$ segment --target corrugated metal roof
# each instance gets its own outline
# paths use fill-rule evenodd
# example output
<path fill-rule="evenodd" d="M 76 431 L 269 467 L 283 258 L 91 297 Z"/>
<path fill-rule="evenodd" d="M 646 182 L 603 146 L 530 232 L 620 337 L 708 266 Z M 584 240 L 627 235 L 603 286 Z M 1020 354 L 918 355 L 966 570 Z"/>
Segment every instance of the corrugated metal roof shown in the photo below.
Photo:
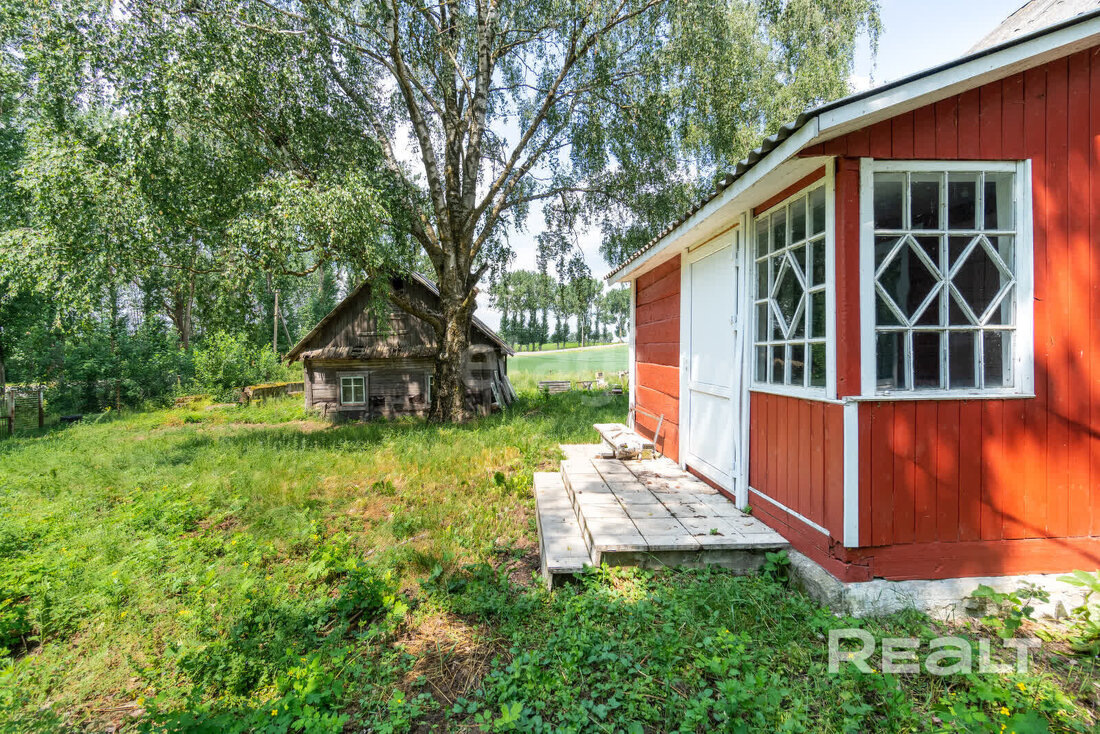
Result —
<path fill-rule="evenodd" d="M 1100 0 L 1034 0 L 1029 5 L 1040 3 L 1048 4 L 1089 5 L 1089 9 L 1039 25 L 990 45 L 976 47 L 962 57 L 880 86 L 826 103 L 803 113 L 794 121 L 783 126 L 735 166 L 733 170 L 720 180 L 713 191 L 705 196 L 674 222 L 669 225 L 607 275 L 605 279 L 612 278 L 655 247 L 663 239 L 683 224 L 693 215 L 743 176 L 770 152 L 812 120 L 824 113 L 852 103 L 857 102 L 1011 47 L 1069 26 L 1100 16 Z M 1025 6 L 1013 16 L 1029 7 Z"/>
<path fill-rule="evenodd" d="M 1017 36 L 1033 33 L 1055 24 L 1100 8 L 1100 0 L 1031 0 L 1013 13 L 967 52 L 971 53 L 995 46 L 1010 40 Z"/>

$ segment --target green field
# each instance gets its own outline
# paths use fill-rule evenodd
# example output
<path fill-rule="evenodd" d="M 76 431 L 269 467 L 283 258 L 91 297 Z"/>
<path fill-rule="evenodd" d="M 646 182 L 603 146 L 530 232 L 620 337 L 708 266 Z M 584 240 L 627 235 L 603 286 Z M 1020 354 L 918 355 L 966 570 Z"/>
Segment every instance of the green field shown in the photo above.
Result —
<path fill-rule="evenodd" d="M 521 353 L 509 358 L 508 371 L 511 381 L 519 388 L 533 385 L 537 380 L 593 380 L 596 372 L 602 371 L 610 382 L 618 382 L 617 372 L 628 369 L 628 348 L 626 344 L 551 352 L 533 353 Z"/>
<path fill-rule="evenodd" d="M 913 636 L 927 642 L 941 633 L 988 639 L 996 632 L 974 621 L 947 628 L 913 612 L 873 621 L 839 617 L 787 585 L 781 558 L 761 575 L 740 577 L 722 570 L 659 572 L 602 568 L 551 594 L 540 582 L 531 475 L 558 467 L 560 443 L 596 441 L 592 423 L 624 420 L 627 397 L 578 392 L 545 397 L 526 391 L 509 410 L 456 427 L 408 420 L 334 426 L 305 411 L 299 398 L 240 406 L 198 403 L 173 409 L 109 414 L 71 427 L 0 440 L 0 732 L 109 731 L 339 734 L 343 732 L 904 732 L 1095 731 L 1097 659 L 1068 657 L 1063 643 L 1045 644 L 1030 674 L 894 675 L 849 666 L 828 674 L 828 630 L 860 626 L 880 638 Z M 572 365 L 606 365 L 625 354 L 622 349 L 575 353 Z"/>

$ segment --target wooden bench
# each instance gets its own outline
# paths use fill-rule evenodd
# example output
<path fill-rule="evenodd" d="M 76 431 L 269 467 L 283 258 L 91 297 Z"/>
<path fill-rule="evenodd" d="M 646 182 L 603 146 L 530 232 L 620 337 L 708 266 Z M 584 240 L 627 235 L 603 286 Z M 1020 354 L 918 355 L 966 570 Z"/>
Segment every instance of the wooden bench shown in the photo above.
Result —
<path fill-rule="evenodd" d="M 656 455 L 654 443 L 638 434 L 622 424 L 595 424 L 594 427 L 604 441 L 610 445 L 614 458 L 619 459 L 653 459 Z"/>
<path fill-rule="evenodd" d="M 539 381 L 537 384 L 540 391 L 546 394 L 555 394 L 568 392 L 572 390 L 572 381 L 564 380 L 566 381 Z"/>

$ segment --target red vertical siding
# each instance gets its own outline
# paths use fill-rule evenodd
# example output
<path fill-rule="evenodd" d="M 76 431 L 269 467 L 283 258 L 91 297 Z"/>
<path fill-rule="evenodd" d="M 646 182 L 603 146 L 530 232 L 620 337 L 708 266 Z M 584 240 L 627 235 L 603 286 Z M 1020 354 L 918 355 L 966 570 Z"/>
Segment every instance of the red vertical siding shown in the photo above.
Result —
<path fill-rule="evenodd" d="M 829 537 L 839 541 L 843 535 L 843 410 L 841 405 L 755 392 L 750 394 L 750 487 L 829 531 Z M 753 507 L 762 505 L 754 499 Z"/>
<path fill-rule="evenodd" d="M 849 344 L 858 345 L 858 268 L 848 269 L 858 257 L 858 155 L 885 158 L 1007 160 L 1026 158 L 1032 160 L 1035 399 L 866 403 L 859 408 L 860 544 L 868 547 L 849 553 L 849 560 L 870 563 L 873 575 L 897 578 L 929 578 L 986 573 L 1039 572 L 1100 565 L 1100 247 L 1100 86 L 1100 56 L 1095 48 L 1011 76 L 831 141 L 812 152 L 845 155 L 837 163 L 838 378 L 858 387 L 858 360 L 844 356 Z"/>
<path fill-rule="evenodd" d="M 679 460 L 679 402 L 680 258 L 678 257 L 640 276 L 636 281 L 635 306 L 636 401 L 635 428 L 642 435 L 652 438 L 662 415 L 661 430 L 655 441 L 658 450 L 675 460 Z"/>

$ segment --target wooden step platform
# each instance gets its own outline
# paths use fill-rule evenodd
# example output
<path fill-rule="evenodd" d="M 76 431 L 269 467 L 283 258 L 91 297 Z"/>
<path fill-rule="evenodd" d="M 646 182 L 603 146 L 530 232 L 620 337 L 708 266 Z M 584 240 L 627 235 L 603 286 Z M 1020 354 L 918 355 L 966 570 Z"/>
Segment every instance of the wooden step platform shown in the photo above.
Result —
<path fill-rule="evenodd" d="M 758 520 L 740 511 L 724 496 L 668 459 L 624 461 L 604 458 L 602 445 L 562 446 L 567 458 L 562 462 L 560 475 L 540 473 L 534 476 L 544 577 L 551 586 L 587 565 L 629 565 L 649 568 L 718 566 L 746 573 L 755 572 L 764 562 L 764 553 L 789 547 L 781 536 Z"/>

